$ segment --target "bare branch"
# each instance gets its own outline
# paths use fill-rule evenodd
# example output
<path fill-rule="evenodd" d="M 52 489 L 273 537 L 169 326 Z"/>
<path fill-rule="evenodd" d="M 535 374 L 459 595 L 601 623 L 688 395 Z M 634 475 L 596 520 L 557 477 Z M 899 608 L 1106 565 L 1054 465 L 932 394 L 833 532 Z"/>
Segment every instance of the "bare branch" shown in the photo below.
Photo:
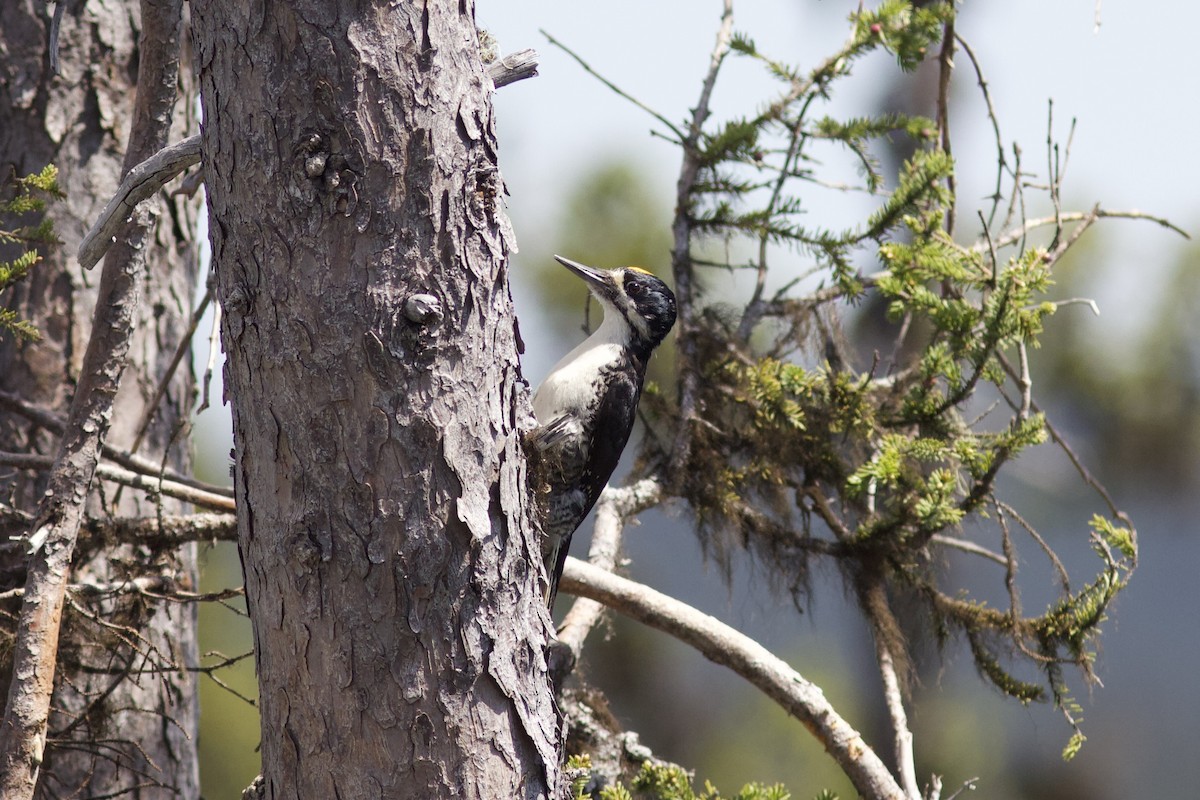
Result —
<path fill-rule="evenodd" d="M 89 519 L 85 524 L 90 537 L 106 543 L 137 543 L 156 548 L 170 548 L 194 542 L 237 541 L 236 517 L 232 514 L 198 513 L 193 514 L 105 519 Z"/>
<path fill-rule="evenodd" d="M 133 168 L 126 174 L 116 194 L 105 207 L 96 222 L 81 241 L 77 260 L 84 269 L 91 269 L 103 258 L 118 233 L 139 203 L 149 198 L 177 175 L 201 160 L 201 136 L 197 134 L 171 145 L 167 146 Z"/>
<path fill-rule="evenodd" d="M 212 298 L 211 289 L 208 289 L 193 313 L 187 329 L 183 333 L 170 362 L 159 381 L 154 394 L 147 404 L 133 442 L 128 449 L 130 453 L 136 453 L 157 412 L 159 404 L 174 376 L 176 371 L 184 356 L 190 352 L 191 343 L 202 317 Z"/>
<path fill-rule="evenodd" d="M 198 593 L 180 589 L 169 579 L 161 575 L 147 575 L 121 581 L 105 582 L 89 582 L 70 584 L 66 587 L 67 592 L 75 598 L 92 600 L 122 595 L 138 595 L 155 599 L 179 602 L 211 602 L 244 596 L 244 589 L 240 587 L 207 593 Z M 0 602 L 26 596 L 26 589 L 22 586 L 0 593 Z"/>
<path fill-rule="evenodd" d="M 1002 183 L 1007 164 L 998 118 L 986 79 L 983 74 L 981 66 L 973 50 L 961 35 L 955 34 L 956 40 L 967 54 L 975 71 L 979 87 L 986 105 L 988 117 L 992 125 L 994 138 L 997 149 L 997 161 L 996 184 L 992 198 L 992 207 L 987 218 L 987 226 L 992 225 L 999 203 L 1002 198 Z"/>
<path fill-rule="evenodd" d="M 196 411 L 197 415 L 209 407 L 211 381 L 214 374 L 217 356 L 220 351 L 220 326 L 222 310 L 222 306 L 218 303 L 213 306 L 213 314 L 212 325 L 209 336 L 209 352 L 202 378 L 201 402 Z M 211 286 L 214 274 L 210 272 L 209 281 L 210 285 L 209 289 L 211 293 Z"/>
<path fill-rule="evenodd" d="M 666 127 L 676 138 L 676 142 L 681 142 L 685 139 L 683 132 L 666 117 L 635 98 L 597 72 L 576 53 L 545 30 L 540 28 L 539 31 L 548 41 L 552 45 L 559 48 L 579 64 L 583 69 L 621 97 L 648 113 Z"/>
<path fill-rule="evenodd" d="M 559 587 L 564 591 L 594 599 L 623 614 L 666 633 L 695 648 L 712 662 L 728 667 L 744 678 L 804 724 L 836 761 L 862 796 L 871 800 L 906 800 L 906 796 L 884 764 L 858 733 L 835 710 L 818 687 L 811 683 L 763 646 L 716 619 L 648 587 L 613 575 L 569 556 Z"/>
<path fill-rule="evenodd" d="M 1153 222 L 1191 240 L 1191 235 L 1165 218 L 1135 210 L 1110 211 L 1097 207 L 1088 212 L 1068 212 L 1055 216 L 1043 217 L 1025 221 L 1021 226 L 1002 235 L 994 242 L 997 248 L 1009 246 L 1019 241 L 1033 230 L 1060 222 L 1082 222 L 1094 215 L 1098 219 L 1112 218 L 1146 220 Z M 976 244 L 971 248 L 975 251 L 982 251 L 988 247 L 987 242 Z"/>
<path fill-rule="evenodd" d="M 142 474 L 105 464 L 98 464 L 94 470 L 96 477 L 148 492 L 161 494 L 190 502 L 201 507 L 219 511 L 233 511 L 235 507 L 233 499 L 223 494 L 218 494 L 174 481 Z M 0 452 L 0 464 L 25 469 L 47 470 L 53 467 L 56 461 L 48 456 L 18 453 Z"/>
<path fill-rule="evenodd" d="M 897 763 L 902 786 L 910 800 L 920 800 L 921 796 L 916 778 L 913 735 L 908 724 L 900 682 L 892 655 L 883 641 L 876 636 L 877 659 L 883 684 L 885 703 L 892 725 L 894 753 Z"/>
<path fill-rule="evenodd" d="M 209 494 L 232 498 L 232 489 L 207 483 L 162 467 L 162 465 L 107 444 L 102 444 L 103 456 L 137 474 L 164 479 L 168 482 L 195 488 Z M 0 390 L 0 407 L 21 415 L 45 429 L 61 436 L 66 423 L 54 413 L 12 394 Z M 40 461 L 35 464 L 31 462 L 32 468 L 39 469 L 49 468 Z M 17 454 L 3 454 L 8 456 Z"/>
<path fill-rule="evenodd" d="M 538 54 L 534 49 L 525 49 L 510 54 L 488 65 L 487 71 L 497 89 L 515 82 L 537 76 Z"/>
<path fill-rule="evenodd" d="M 969 541 L 958 539 L 940 534 L 935 534 L 930 537 L 930 541 L 948 548 L 957 549 L 967 553 L 980 556 L 1003 566 L 1007 564 L 1005 557 L 988 549 Z"/>
<path fill-rule="evenodd" d="M 916 774 L 912 732 L 909 726 L 904 703 L 912 670 L 907 658 L 906 647 L 899 624 L 889 604 L 886 585 L 883 578 L 869 570 L 864 570 L 853 578 L 860 606 L 872 630 L 886 707 L 891 725 L 893 738 L 893 753 L 902 788 L 909 800 L 921 800 Z"/>

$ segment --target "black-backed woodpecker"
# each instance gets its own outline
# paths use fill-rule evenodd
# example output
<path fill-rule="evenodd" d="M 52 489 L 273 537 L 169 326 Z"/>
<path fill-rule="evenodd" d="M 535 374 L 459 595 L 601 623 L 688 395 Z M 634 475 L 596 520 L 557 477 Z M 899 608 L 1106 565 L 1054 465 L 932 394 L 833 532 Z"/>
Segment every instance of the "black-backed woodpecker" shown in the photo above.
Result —
<path fill-rule="evenodd" d="M 674 295 L 662 280 L 640 268 L 595 269 L 555 255 L 557 261 L 584 280 L 604 311 L 600 328 L 558 362 L 535 392 L 533 406 L 538 425 L 529 439 L 537 451 L 543 486 L 548 495 L 545 503 L 543 557 L 549 582 L 547 601 L 552 607 L 572 536 L 596 502 L 617 465 L 633 427 L 647 365 L 653 351 L 671 330 L 677 315 Z"/>

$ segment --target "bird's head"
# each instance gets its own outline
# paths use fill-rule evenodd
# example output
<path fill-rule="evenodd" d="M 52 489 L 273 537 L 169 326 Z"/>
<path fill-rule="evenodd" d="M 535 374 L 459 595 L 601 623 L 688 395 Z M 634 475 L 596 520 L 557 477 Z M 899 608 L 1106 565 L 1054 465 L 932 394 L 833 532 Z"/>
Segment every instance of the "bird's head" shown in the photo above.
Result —
<path fill-rule="evenodd" d="M 605 310 L 606 319 L 613 315 L 618 319 L 623 319 L 631 332 L 631 344 L 642 346 L 648 355 L 669 333 L 676 319 L 676 301 L 673 293 L 663 281 L 649 272 L 638 267 L 623 267 L 611 270 L 593 268 L 556 255 L 555 259 L 586 282 L 592 294 L 598 299 Z"/>

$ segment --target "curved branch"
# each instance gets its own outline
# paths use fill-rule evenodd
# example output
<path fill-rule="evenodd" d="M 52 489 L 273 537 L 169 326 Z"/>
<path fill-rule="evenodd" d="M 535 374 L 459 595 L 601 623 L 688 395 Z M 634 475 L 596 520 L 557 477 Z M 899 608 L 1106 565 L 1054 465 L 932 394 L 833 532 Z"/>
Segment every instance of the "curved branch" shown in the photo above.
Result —
<path fill-rule="evenodd" d="M 78 260 L 83 269 L 91 269 L 101 260 L 138 204 L 152 196 L 168 182 L 183 171 L 199 162 L 201 157 L 201 136 L 197 134 L 163 148 L 131 169 L 123 179 L 117 192 L 104 208 L 96 222 L 82 240 L 78 252 Z"/>
<path fill-rule="evenodd" d="M 1089 218 L 1102 219 L 1129 219 L 1150 221 L 1190 240 L 1191 236 L 1184 230 L 1165 218 L 1136 210 L 1110 211 L 1097 207 L 1089 212 L 1068 212 L 1057 215 L 1027 220 L 1021 225 L 999 237 L 994 243 L 995 248 L 1002 248 L 1016 243 L 1034 229 L 1060 223 L 1073 222 L 1086 222 Z M 977 253 L 989 248 L 987 243 L 979 243 L 970 248 Z"/>
<path fill-rule="evenodd" d="M 862 796 L 871 800 L 906 800 L 906 795 L 879 757 L 829 703 L 821 690 L 760 644 L 716 619 L 657 591 L 568 557 L 560 586 L 563 591 L 593 599 L 627 616 L 664 632 L 697 649 L 709 660 L 732 669 L 802 722 L 836 761 Z"/>

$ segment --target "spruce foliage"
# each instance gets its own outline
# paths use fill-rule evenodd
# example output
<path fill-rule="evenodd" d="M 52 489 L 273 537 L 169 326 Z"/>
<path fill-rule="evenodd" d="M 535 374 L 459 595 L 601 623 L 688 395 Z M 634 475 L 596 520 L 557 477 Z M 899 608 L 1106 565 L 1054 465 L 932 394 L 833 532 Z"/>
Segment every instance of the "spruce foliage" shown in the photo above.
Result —
<path fill-rule="evenodd" d="M 47 201 L 63 195 L 57 184 L 57 169 L 52 165 L 48 165 L 37 173 L 22 177 L 12 176 L 0 190 L 0 254 L 6 255 L 12 249 L 18 254 L 7 260 L 0 258 L 0 292 L 25 278 L 42 257 L 39 247 L 44 249 L 57 243 L 51 220 L 43 215 Z M 9 335 L 23 341 L 36 341 L 40 335 L 34 324 L 20 318 L 12 309 L 0 308 L 0 336 Z"/>
<path fill-rule="evenodd" d="M 770 580 L 805 605 L 814 561 L 835 563 L 898 665 L 908 665 L 905 630 L 932 629 L 941 645 L 964 639 L 982 677 L 1020 703 L 1051 700 L 1075 731 L 1063 755 L 1072 756 L 1082 743 L 1078 712 L 1066 687 L 1066 666 L 1090 679 L 1098 628 L 1136 563 L 1136 535 L 1124 515 L 1106 501 L 1105 513 L 1080 524 L 1098 556 L 1097 576 L 1074 591 L 1049 543 L 997 493 L 997 476 L 1022 454 L 1052 438 L 1046 419 L 1033 402 L 1028 352 L 1038 346 L 1046 317 L 1055 313 L 1053 269 L 1068 240 L 1060 222 L 1048 247 L 1038 247 L 1023 233 L 1024 220 L 1010 218 L 994 236 L 981 214 L 973 242 L 953 230 L 956 161 L 939 147 L 943 134 L 934 120 L 892 113 L 838 120 L 820 111 L 828 95 L 868 53 L 884 50 L 907 72 L 938 51 L 955 11 L 950 3 L 921 4 L 892 0 L 851 16 L 851 38 L 836 52 L 811 70 L 766 56 L 744 33 L 733 36 L 732 54 L 758 62 L 781 88 L 755 115 L 707 123 L 696 144 L 699 175 L 675 224 L 687 234 L 688 255 L 673 266 L 702 284 L 705 270 L 749 271 L 757 276 L 755 294 L 742 306 L 697 294 L 679 333 L 679 370 L 694 374 L 694 394 L 675 405 L 659 396 L 644 464 L 690 504 L 705 550 L 727 569 L 741 550 L 753 552 Z M 843 147 L 860 169 L 861 189 L 875 198 L 875 208 L 857 227 L 822 228 L 817 198 L 831 186 L 812 150 L 816 144 Z M 1042 611 L 1026 612 L 1020 601 L 1017 552 L 1027 548 L 1045 556 L 1062 574 L 1062 594 Z M 982 552 L 1001 564 L 997 581 L 1010 600 L 1006 608 L 991 607 L 945 568 L 950 551 Z M 905 138 L 914 150 L 895 175 L 886 175 L 874 153 L 883 138 Z M 802 274 L 775 275 L 788 249 L 805 263 Z M 1030 187 L 1004 165 L 1014 197 Z M 882 329 L 894 338 L 882 342 L 863 331 Z"/>

